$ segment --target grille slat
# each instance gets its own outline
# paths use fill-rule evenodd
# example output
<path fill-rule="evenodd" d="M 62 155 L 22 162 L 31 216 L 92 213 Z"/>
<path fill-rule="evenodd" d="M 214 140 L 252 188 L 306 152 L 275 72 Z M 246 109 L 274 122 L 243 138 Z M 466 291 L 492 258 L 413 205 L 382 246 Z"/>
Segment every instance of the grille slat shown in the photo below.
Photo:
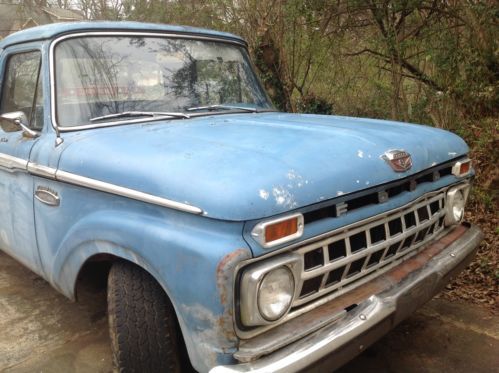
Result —
<path fill-rule="evenodd" d="M 434 237 L 443 229 L 444 202 L 445 192 L 438 192 L 407 206 L 390 215 L 381 217 L 357 227 L 352 227 L 347 230 L 339 232 L 327 238 L 295 250 L 303 257 L 304 263 L 318 263 L 314 266 L 308 265 L 302 270 L 299 285 L 300 293 L 293 303 L 292 308 L 295 309 L 312 301 L 333 293 L 338 296 L 351 288 L 371 278 L 373 273 L 387 270 L 402 258 L 408 256 Z"/>

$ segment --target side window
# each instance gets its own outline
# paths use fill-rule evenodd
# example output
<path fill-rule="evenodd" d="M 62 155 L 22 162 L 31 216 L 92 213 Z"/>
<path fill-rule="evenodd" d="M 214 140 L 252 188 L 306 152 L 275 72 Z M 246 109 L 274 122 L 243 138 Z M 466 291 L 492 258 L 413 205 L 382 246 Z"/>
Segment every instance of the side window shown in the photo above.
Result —
<path fill-rule="evenodd" d="M 29 126 L 34 129 L 41 129 L 43 125 L 43 94 L 40 80 L 41 54 L 37 51 L 32 52 L 22 53 L 13 55 L 8 59 L 7 66 L 5 73 L 0 106 L 0 113 L 6 113 L 20 111 L 25 113 L 29 121 Z"/>

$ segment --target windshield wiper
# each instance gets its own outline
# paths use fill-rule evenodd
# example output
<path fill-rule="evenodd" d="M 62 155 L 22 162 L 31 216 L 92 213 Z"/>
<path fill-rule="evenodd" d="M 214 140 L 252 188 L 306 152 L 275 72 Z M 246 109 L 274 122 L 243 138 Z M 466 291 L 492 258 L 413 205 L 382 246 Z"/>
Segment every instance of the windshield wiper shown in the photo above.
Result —
<path fill-rule="evenodd" d="M 194 111 L 203 110 L 212 111 L 221 109 L 230 110 L 239 110 L 256 113 L 258 112 L 258 109 L 254 108 L 244 107 L 238 106 L 226 105 L 216 104 L 218 105 L 200 106 L 196 107 L 192 107 L 185 109 L 188 111 Z"/>
<path fill-rule="evenodd" d="M 159 112 L 137 111 L 126 111 L 120 113 L 110 114 L 102 116 L 91 118 L 89 122 L 93 122 L 108 119 L 118 118 L 137 117 L 145 116 L 154 117 L 165 117 L 184 118 L 189 119 L 190 117 L 188 114 L 176 112 Z"/>

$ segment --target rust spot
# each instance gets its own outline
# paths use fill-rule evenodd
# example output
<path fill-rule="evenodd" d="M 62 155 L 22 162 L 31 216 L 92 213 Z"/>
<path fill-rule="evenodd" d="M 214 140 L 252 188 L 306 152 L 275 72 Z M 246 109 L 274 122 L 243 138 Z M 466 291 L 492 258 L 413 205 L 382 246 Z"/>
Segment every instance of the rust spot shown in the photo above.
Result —
<path fill-rule="evenodd" d="M 220 299 L 222 304 L 225 305 L 227 302 L 228 298 L 232 298 L 232 291 L 229 296 L 227 285 L 232 289 L 233 278 L 235 266 L 241 261 L 250 257 L 247 250 L 240 248 L 224 256 L 218 265 L 216 271 L 217 283 L 220 293 Z"/>
<path fill-rule="evenodd" d="M 239 248 L 228 254 L 223 257 L 218 264 L 216 270 L 216 279 L 220 297 L 220 301 L 224 309 L 223 315 L 217 321 L 226 338 L 230 340 L 236 340 L 233 318 L 234 290 L 233 286 L 234 282 L 235 268 L 237 264 L 243 260 L 250 258 L 250 253 L 247 249 Z"/>

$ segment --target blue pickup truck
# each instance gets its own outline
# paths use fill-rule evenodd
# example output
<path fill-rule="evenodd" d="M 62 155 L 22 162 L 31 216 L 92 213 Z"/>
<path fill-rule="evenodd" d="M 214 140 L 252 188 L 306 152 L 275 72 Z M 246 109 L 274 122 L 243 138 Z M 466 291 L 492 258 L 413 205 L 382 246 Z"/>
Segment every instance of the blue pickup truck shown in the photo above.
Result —
<path fill-rule="evenodd" d="M 192 368 L 201 372 L 289 372 L 327 367 L 330 372 L 358 354 L 429 299 L 470 262 L 483 235 L 478 228 L 463 221 L 464 210 L 474 173 L 464 140 L 449 132 L 421 125 L 358 118 L 282 113 L 274 109 L 252 68 L 245 41 L 235 35 L 196 28 L 127 22 L 87 22 L 41 26 L 12 34 L 0 42 L 0 248 L 38 274 L 68 298 L 75 299 L 81 272 L 96 262 L 107 277 L 108 313 L 114 364 L 119 372 L 177 372 Z"/>

